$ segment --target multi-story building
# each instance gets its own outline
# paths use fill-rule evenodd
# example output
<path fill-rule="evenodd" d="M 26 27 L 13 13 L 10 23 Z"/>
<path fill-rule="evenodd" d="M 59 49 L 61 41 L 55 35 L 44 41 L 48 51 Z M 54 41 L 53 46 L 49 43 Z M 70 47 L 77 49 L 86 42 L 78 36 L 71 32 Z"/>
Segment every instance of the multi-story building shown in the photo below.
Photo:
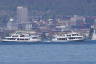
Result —
<path fill-rule="evenodd" d="M 32 26 L 32 25 L 29 21 L 28 12 L 28 8 L 27 7 L 19 6 L 17 8 L 17 21 L 18 29 L 21 30 L 28 30 L 26 29 L 30 30 Z M 31 24 L 31 25 L 30 26 L 30 24 Z"/>
<path fill-rule="evenodd" d="M 28 9 L 26 7 L 18 6 L 17 9 L 17 20 L 18 24 L 23 24 L 28 23 Z"/>

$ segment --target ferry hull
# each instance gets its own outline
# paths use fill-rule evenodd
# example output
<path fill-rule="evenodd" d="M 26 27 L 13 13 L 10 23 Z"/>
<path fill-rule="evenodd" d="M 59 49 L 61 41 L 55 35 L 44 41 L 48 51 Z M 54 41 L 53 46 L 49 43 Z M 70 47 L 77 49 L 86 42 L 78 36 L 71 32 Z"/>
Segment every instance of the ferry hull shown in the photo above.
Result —
<path fill-rule="evenodd" d="M 2 40 L 2 42 L 40 42 L 42 40 Z"/>
<path fill-rule="evenodd" d="M 65 41 L 47 41 L 35 40 L 30 41 L 26 40 L 26 41 L 21 40 L 23 41 L 11 40 L 2 40 L 2 42 L 18 42 L 16 43 L 20 42 L 29 43 L 27 42 L 34 43 L 38 43 L 36 42 L 41 43 L 59 43 L 57 44 L 61 43 L 65 43 L 66 41 L 66 43 L 71 42 L 77 42 L 86 41 L 84 40 L 71 40 L 67 41 L 69 40 Z"/>
<path fill-rule="evenodd" d="M 52 40 L 52 42 L 72 42 L 72 41 L 74 42 L 77 41 L 75 42 L 80 41 L 84 41 L 86 39 L 78 39 L 76 40 Z"/>

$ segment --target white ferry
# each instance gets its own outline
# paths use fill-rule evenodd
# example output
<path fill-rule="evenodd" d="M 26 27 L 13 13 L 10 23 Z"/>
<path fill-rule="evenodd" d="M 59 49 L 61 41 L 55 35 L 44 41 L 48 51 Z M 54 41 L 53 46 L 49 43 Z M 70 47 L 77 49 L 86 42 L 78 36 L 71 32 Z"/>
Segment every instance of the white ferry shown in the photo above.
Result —
<path fill-rule="evenodd" d="M 57 34 L 53 35 L 52 40 L 52 42 L 63 42 L 76 41 L 81 41 L 85 40 L 85 39 L 84 35 L 78 34 L 80 33 L 73 32 L 71 33 L 67 33 L 63 34 L 65 33 L 61 34 Z"/>
<path fill-rule="evenodd" d="M 17 33 L 17 32 L 13 34 L 8 37 L 6 37 L 3 39 L 2 40 L 2 41 L 6 41 L 9 42 L 7 41 L 12 42 L 10 41 L 14 42 L 12 41 L 17 42 L 37 42 L 41 41 L 41 39 L 40 35 L 33 34 L 25 33 Z"/>

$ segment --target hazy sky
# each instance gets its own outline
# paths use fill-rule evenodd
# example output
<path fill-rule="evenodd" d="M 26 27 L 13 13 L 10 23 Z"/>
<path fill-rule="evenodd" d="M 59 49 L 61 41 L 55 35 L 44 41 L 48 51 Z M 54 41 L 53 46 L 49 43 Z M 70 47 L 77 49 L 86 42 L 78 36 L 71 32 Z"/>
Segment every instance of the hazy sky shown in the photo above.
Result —
<path fill-rule="evenodd" d="M 3 7 L 11 9 L 9 8 L 16 8 L 16 6 L 21 6 L 19 5 L 23 6 L 21 5 L 26 6 L 27 6 L 32 9 L 37 10 L 45 11 L 50 10 L 56 12 L 63 12 L 65 14 L 79 14 L 83 15 L 81 14 L 90 15 L 96 15 L 95 10 L 96 12 L 96 0 L 0 0 L 0 8 L 4 8 Z"/>

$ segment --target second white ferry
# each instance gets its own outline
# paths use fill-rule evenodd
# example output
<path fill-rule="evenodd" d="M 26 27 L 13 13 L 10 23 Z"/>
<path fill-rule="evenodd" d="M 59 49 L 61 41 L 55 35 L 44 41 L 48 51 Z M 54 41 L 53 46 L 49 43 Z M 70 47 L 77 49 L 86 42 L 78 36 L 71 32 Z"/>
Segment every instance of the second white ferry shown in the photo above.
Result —
<path fill-rule="evenodd" d="M 52 40 L 52 42 L 63 42 L 76 41 L 81 41 L 85 40 L 85 39 L 84 35 L 78 34 L 80 33 L 72 32 L 71 33 L 67 33 L 59 34 L 54 34 Z"/>

